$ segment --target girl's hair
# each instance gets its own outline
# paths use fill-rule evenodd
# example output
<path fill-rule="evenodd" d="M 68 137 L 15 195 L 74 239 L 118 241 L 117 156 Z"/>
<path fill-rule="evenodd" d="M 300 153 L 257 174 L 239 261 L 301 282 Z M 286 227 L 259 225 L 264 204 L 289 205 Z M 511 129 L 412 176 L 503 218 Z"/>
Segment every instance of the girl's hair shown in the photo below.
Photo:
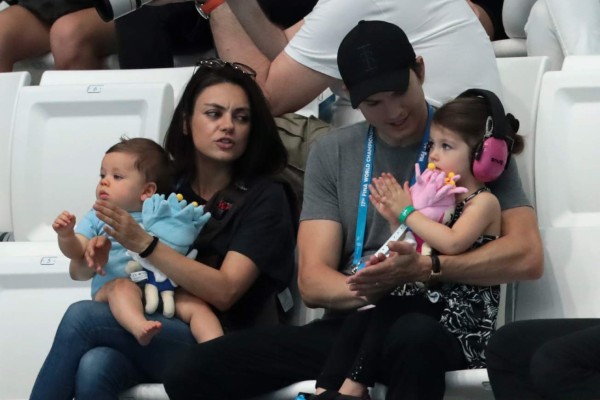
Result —
<path fill-rule="evenodd" d="M 145 138 L 130 138 L 122 137 L 118 143 L 110 147 L 105 154 L 114 153 L 127 153 L 135 156 L 136 160 L 134 166 L 138 171 L 144 175 L 146 182 L 154 182 L 157 186 L 157 193 L 162 194 L 166 194 L 170 192 L 172 186 L 171 181 L 172 175 L 171 162 L 167 153 L 160 145 L 152 140 Z"/>
<path fill-rule="evenodd" d="M 222 62 L 216 66 L 200 65 L 188 83 L 176 108 L 165 138 L 165 148 L 173 160 L 176 177 L 189 181 L 194 180 L 196 173 L 196 149 L 193 142 L 191 126 L 191 122 L 197 97 L 207 88 L 214 85 L 224 83 L 231 83 L 243 89 L 248 98 L 250 109 L 250 130 L 246 149 L 240 158 L 233 162 L 233 171 L 232 182 L 250 180 L 256 177 L 274 175 L 282 171 L 287 163 L 287 152 L 279 136 L 277 127 L 262 91 L 251 75 L 244 72 L 234 64 Z"/>
<path fill-rule="evenodd" d="M 486 130 L 486 121 L 491 112 L 486 98 L 475 96 L 465 96 L 454 99 L 445 104 L 435 112 L 432 123 L 441 126 L 454 132 L 460 136 L 469 146 L 473 150 L 482 140 Z M 507 135 L 514 139 L 512 150 L 512 154 L 518 154 L 523 151 L 524 144 L 523 137 L 517 134 L 519 123 L 511 114 L 507 114 L 508 130 Z"/>

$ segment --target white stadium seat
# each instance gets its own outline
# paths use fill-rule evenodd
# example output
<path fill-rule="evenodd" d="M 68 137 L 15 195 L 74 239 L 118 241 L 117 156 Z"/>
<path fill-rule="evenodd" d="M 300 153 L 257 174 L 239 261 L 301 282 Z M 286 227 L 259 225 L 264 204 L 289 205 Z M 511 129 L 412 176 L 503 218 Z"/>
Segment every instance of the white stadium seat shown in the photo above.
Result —
<path fill-rule="evenodd" d="M 90 299 L 90 282 L 72 281 L 68 273 L 69 260 L 60 253 L 56 240 L 49 242 L 30 243 L 26 242 L 8 242 L 0 243 L 0 305 L 3 327 L 0 331 L 0 399 L 5 400 L 28 399 L 36 376 L 51 346 L 58 323 L 69 305 L 83 299 Z"/>
<path fill-rule="evenodd" d="M 28 397 L 36 376 L 49 349 L 57 326 L 68 305 L 78 300 L 90 298 L 90 282 L 73 282 L 68 275 L 68 260 L 60 253 L 51 223 L 61 210 L 67 209 L 82 216 L 93 204 L 100 163 L 105 151 L 124 135 L 131 137 L 145 137 L 161 142 L 175 106 L 171 85 L 164 83 L 135 84 L 63 85 L 25 87 L 20 90 L 14 119 L 11 173 L 12 219 L 16 242 L 0 243 L 0 307 L 6 328 L 0 332 L 0 399 L 24 399 Z"/>
<path fill-rule="evenodd" d="M 21 88 L 30 84 L 31 78 L 29 72 L 16 72 L 12 73 L 0 73 L 0 178 L 0 232 L 12 232 L 12 224 L 10 210 L 10 188 L 9 184 L 11 151 L 11 130 L 18 94 Z"/>
<path fill-rule="evenodd" d="M 174 99 L 176 105 L 186 85 L 190 79 L 194 71 L 194 67 L 182 67 L 178 68 L 139 69 L 125 70 L 103 70 L 61 71 L 49 70 L 43 73 L 39 86 L 58 85 L 81 84 L 107 84 L 130 83 L 167 83 L 171 85 L 173 89 Z"/>
<path fill-rule="evenodd" d="M 571 55 L 565 57 L 562 67 L 562 71 L 572 71 L 589 70 L 593 70 L 597 71 L 600 70 L 600 55 Z"/>
<path fill-rule="evenodd" d="M 542 77 L 549 69 L 549 61 L 547 57 L 513 57 L 511 58 L 498 58 L 497 61 L 503 89 L 502 97 L 505 111 L 513 114 L 520 122 L 519 134 L 523 136 L 525 141 L 525 148 L 523 153 L 515 157 L 519 168 L 525 191 L 529 195 L 531 203 L 535 204 L 534 178 L 533 169 L 536 125 L 536 121 Z"/>
<path fill-rule="evenodd" d="M 83 215 L 91 206 L 95 198 L 94 192 L 100 164 L 104 152 L 122 136 L 134 137 L 141 136 L 150 138 L 161 143 L 173 110 L 173 96 L 171 86 L 167 84 L 136 84 L 76 85 L 26 87 L 21 90 L 16 111 L 13 133 L 13 161 L 11 170 L 12 204 L 13 225 L 15 240 L 22 241 L 57 240 L 50 224 L 61 210 L 68 209 L 78 215 Z"/>
<path fill-rule="evenodd" d="M 540 95 L 537 127 L 535 161 L 535 172 L 538 219 L 545 251 L 545 272 L 540 280 L 529 282 L 522 282 L 519 286 L 516 308 L 516 319 L 600 317 L 600 299 L 597 288 L 600 275 L 598 264 L 600 257 L 600 208 L 597 172 L 600 167 L 598 127 L 600 123 L 600 70 L 575 70 L 548 72 L 544 77 Z"/>

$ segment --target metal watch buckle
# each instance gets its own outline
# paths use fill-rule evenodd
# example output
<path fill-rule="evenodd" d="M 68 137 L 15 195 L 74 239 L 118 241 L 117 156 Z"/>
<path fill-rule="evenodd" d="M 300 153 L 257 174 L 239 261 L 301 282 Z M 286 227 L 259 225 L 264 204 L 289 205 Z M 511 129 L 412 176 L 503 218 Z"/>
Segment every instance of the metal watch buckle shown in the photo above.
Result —
<path fill-rule="evenodd" d="M 198 12 L 200 15 L 202 17 L 207 20 L 209 19 L 209 14 L 205 13 L 202 9 L 202 5 L 207 1 L 203 0 L 195 0 L 195 7 Z"/>

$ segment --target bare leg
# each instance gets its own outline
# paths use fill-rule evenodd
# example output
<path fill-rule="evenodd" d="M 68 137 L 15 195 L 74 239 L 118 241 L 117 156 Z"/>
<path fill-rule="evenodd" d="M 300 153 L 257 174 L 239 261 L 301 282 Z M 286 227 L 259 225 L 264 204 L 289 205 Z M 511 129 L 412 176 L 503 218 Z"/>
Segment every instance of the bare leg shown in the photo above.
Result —
<path fill-rule="evenodd" d="M 220 322 L 208 304 L 202 300 L 194 296 L 179 288 L 175 295 L 175 309 L 177 317 L 189 324 L 193 335 L 199 343 L 204 342 L 219 337 L 223 335 L 223 330 Z"/>
<path fill-rule="evenodd" d="M 160 331 L 162 324 L 157 321 L 150 321 L 146 319 L 143 310 L 141 290 L 136 284 L 126 279 L 117 279 L 107 283 L 96 294 L 95 301 L 108 302 L 111 312 L 120 325 L 133 335 L 142 346 L 148 345 L 154 336 Z"/>
<path fill-rule="evenodd" d="M 103 22 L 94 8 L 89 8 L 65 15 L 57 20 L 52 26 L 50 33 L 51 50 L 54 56 L 56 69 L 101 69 L 103 58 L 116 51 L 116 35 L 113 22 Z"/>
<path fill-rule="evenodd" d="M 14 5 L 0 12 L 0 72 L 8 72 L 12 71 L 14 63 L 21 60 L 32 57 L 40 56 L 50 51 L 49 32 L 49 27 L 22 6 Z"/>

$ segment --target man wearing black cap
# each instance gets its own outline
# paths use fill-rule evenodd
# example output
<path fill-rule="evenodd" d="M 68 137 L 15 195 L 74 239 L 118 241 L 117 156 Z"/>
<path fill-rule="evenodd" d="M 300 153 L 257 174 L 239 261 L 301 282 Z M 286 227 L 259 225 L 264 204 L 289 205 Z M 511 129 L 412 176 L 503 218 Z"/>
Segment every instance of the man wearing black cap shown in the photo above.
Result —
<path fill-rule="evenodd" d="M 367 255 L 375 252 L 389 237 L 389 225 L 368 203 L 368 192 L 361 190 L 364 179 L 390 171 L 400 182 L 413 177 L 415 161 L 426 157 L 428 128 L 433 109 L 425 100 L 422 85 L 425 78 L 425 66 L 422 57 L 417 57 L 404 32 L 395 25 L 384 22 L 371 21 L 359 23 L 343 40 L 338 53 L 339 68 L 353 104 L 363 113 L 367 121 L 343 128 L 322 137 L 313 146 L 307 163 L 304 198 L 298 241 L 299 257 L 298 284 L 304 301 L 308 306 L 325 308 L 326 318 L 301 327 L 285 326 L 255 329 L 231 334 L 217 340 L 200 344 L 186 354 L 166 380 L 165 387 L 171 399 L 237 399 L 255 396 L 298 381 L 318 378 L 347 314 L 401 285 L 427 281 L 432 274 L 432 258 L 418 255 L 411 246 L 401 242 L 390 242 L 391 256 L 386 259 L 372 260 L 373 264 L 351 276 L 353 266 Z M 431 314 L 438 312 L 439 304 L 418 300 L 408 300 L 406 318 L 396 321 L 382 346 L 380 372 L 376 379 L 388 386 L 387 399 L 443 399 L 445 371 L 468 367 L 459 343 Z M 437 278 L 447 281 L 486 285 L 539 277 L 542 269 L 542 251 L 534 214 L 522 190 L 514 162 L 490 187 L 502 205 L 503 237 L 461 256 L 439 256 L 441 271 L 437 271 Z M 203 369 L 198 369 L 198 360 L 207 360 Z M 356 228 L 364 219 L 364 229 Z"/>

